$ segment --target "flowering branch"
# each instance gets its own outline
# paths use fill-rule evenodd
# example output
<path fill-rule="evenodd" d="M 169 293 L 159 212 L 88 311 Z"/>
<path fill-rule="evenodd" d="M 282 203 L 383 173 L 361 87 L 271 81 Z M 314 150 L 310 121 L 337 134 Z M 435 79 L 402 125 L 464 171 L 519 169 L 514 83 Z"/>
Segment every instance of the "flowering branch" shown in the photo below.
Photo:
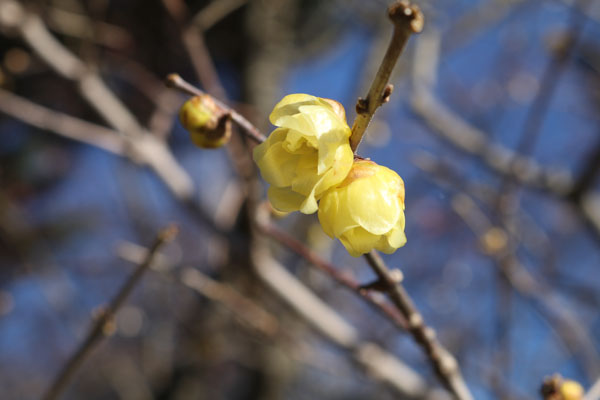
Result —
<path fill-rule="evenodd" d="M 256 127 L 243 116 L 216 98 L 212 97 L 215 103 L 221 108 L 230 113 L 232 119 L 243 131 L 247 136 L 259 143 L 265 142 L 266 138 Z M 204 96 L 206 93 L 187 82 L 182 77 L 177 74 L 169 74 L 164 83 L 169 87 L 176 89 L 186 94 L 193 96 Z"/>
<path fill-rule="evenodd" d="M 423 318 L 415 306 L 407 292 L 400 283 L 400 279 L 395 278 L 376 251 L 372 251 L 364 256 L 368 263 L 379 279 L 374 286 L 388 295 L 408 323 L 408 329 L 417 343 L 423 348 L 439 378 L 450 392 L 458 399 L 465 400 L 471 400 L 472 396 L 462 377 L 458 364 L 454 358 L 438 341 L 434 330 L 426 325 Z M 389 100 L 393 86 L 387 83 L 398 58 L 412 33 L 418 33 L 423 29 L 424 18 L 418 6 L 411 4 L 407 1 L 402 0 L 395 3 L 388 9 L 388 14 L 394 25 L 394 33 L 386 53 L 372 84 L 366 99 L 359 98 L 356 108 L 357 116 L 354 122 L 350 139 L 351 148 L 355 153 L 365 131 L 377 108 Z"/>
<path fill-rule="evenodd" d="M 411 34 L 418 33 L 422 30 L 424 21 L 423 15 L 417 5 L 411 4 L 407 1 L 402 0 L 396 2 L 389 7 L 388 14 L 394 26 L 393 35 L 387 50 L 366 98 L 359 98 L 356 106 L 357 116 L 352 127 L 352 134 L 350 138 L 350 144 L 353 151 L 356 151 L 369 124 L 377 108 L 388 101 L 394 86 L 388 83 L 391 73 Z"/>
<path fill-rule="evenodd" d="M 165 229 L 158 234 L 154 242 L 147 252 L 145 258 L 137 267 L 107 306 L 103 309 L 88 333 L 85 339 L 69 359 L 60 371 L 45 394 L 43 395 L 42 399 L 47 400 L 53 400 L 58 398 L 76 372 L 97 344 L 110 333 L 114 317 L 117 312 L 145 272 L 151 265 L 160 248 L 165 244 L 171 241 L 176 235 L 178 231 L 176 227 L 172 226 Z"/>

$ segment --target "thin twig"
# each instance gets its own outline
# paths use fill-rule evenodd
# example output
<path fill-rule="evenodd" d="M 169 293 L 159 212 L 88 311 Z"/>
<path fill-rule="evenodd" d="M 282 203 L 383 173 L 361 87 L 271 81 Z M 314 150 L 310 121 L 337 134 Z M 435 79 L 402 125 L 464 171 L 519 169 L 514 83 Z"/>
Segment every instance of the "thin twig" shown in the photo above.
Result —
<path fill-rule="evenodd" d="M 482 160 L 487 167 L 502 176 L 506 176 L 522 185 L 547 192 L 569 202 L 589 228 L 596 240 L 600 240 L 600 195 L 594 192 L 578 192 L 570 172 L 564 169 L 543 167 L 530 157 L 526 157 L 500 144 L 489 141 L 489 135 L 472 125 L 441 102 L 435 95 L 433 89 L 434 76 L 423 77 L 423 71 L 430 71 L 435 74 L 437 68 L 432 68 L 431 63 L 439 58 L 432 52 L 439 52 L 439 39 L 435 45 L 421 46 L 423 51 L 418 50 L 415 54 L 423 56 L 415 59 L 413 67 L 413 89 L 411 105 L 416 114 L 420 116 L 430 129 L 442 137 L 455 147 Z M 590 168 L 595 167 L 596 162 L 592 159 Z M 426 40 L 424 36 L 419 44 Z M 582 179 L 589 179 L 582 175 Z"/>
<path fill-rule="evenodd" d="M 246 4 L 249 0 L 214 0 L 197 13 L 192 19 L 193 23 L 202 31 L 206 31 L 211 28 L 226 17 L 238 9 Z"/>
<path fill-rule="evenodd" d="M 118 310 L 122 305 L 146 271 L 151 265 L 159 249 L 165 244 L 173 239 L 176 235 L 178 231 L 174 225 L 165 229 L 158 234 L 154 242 L 147 252 L 145 258 L 124 283 L 116 294 L 105 308 L 101 312 L 87 334 L 85 339 L 64 365 L 42 398 L 45 400 L 53 400 L 58 398 L 64 390 L 76 372 L 98 343 L 110 333 L 110 328 L 114 317 Z"/>
<path fill-rule="evenodd" d="M 401 283 L 394 279 L 381 257 L 374 250 L 364 256 L 378 277 L 384 292 L 388 294 L 390 298 L 408 322 L 408 329 L 415 340 L 425 351 L 437 375 L 445 386 L 458 400 L 469 400 L 473 398 L 462 377 L 458 363 L 455 359 L 441 344 L 437 339 L 435 331 L 425 323 L 424 319 L 414 304 Z"/>
<path fill-rule="evenodd" d="M 515 255 L 515 250 L 508 240 L 501 246 L 487 246 L 483 240 L 483 248 L 487 254 L 494 262 L 513 289 L 523 297 L 529 299 L 534 307 L 545 317 L 569 350 L 581 359 L 581 363 L 588 376 L 595 376 L 600 373 L 600 364 L 598 360 L 598 352 L 586 326 L 558 299 L 554 292 L 544 281 L 541 277 L 532 275 L 518 259 Z M 457 193 L 452 200 L 452 206 L 454 210 L 465 222 L 478 238 L 484 238 L 488 233 L 502 228 L 495 227 L 492 222 L 478 206 L 472 198 L 465 193 Z"/>
<path fill-rule="evenodd" d="M 259 230 L 288 249 L 300 256 L 323 272 L 339 284 L 361 297 L 369 304 L 382 313 L 395 325 L 405 331 L 407 327 L 407 323 L 403 316 L 399 314 L 397 310 L 378 296 L 374 296 L 372 292 L 363 288 L 361 284 L 347 274 L 342 272 L 334 265 L 320 257 L 303 243 L 293 237 L 286 232 L 272 224 L 268 224 L 259 223 Z"/>
<path fill-rule="evenodd" d="M 127 142 L 120 137 L 118 132 L 59 112 L 36 104 L 22 97 L 13 94 L 0 88 L 0 112 L 22 121 L 37 128 L 50 131 L 61 136 L 95 146 L 107 151 L 121 156 L 125 156 L 127 152 Z"/>
<path fill-rule="evenodd" d="M 385 383 L 403 398 L 412 399 L 445 399 L 444 393 L 430 388 L 420 375 L 416 373 L 397 358 L 374 343 L 361 340 L 358 331 L 326 303 L 321 300 L 271 256 L 263 238 L 257 238 L 253 245 L 253 249 L 251 253 L 253 268 L 259 279 L 290 306 L 307 322 L 332 342 L 338 346 L 348 351 L 355 361 L 374 378 Z"/>
<path fill-rule="evenodd" d="M 570 60 L 575 53 L 587 20 L 581 15 L 578 7 L 573 6 L 570 10 L 569 21 L 569 35 L 557 48 L 547 62 L 541 80 L 539 88 L 529 108 L 519 136 L 519 141 L 516 148 L 516 153 L 522 156 L 528 157 L 532 155 L 541 133 L 542 126 L 558 87 L 560 79 L 567 69 Z M 508 208 L 516 209 L 519 202 L 519 187 L 515 184 L 516 180 L 512 179 L 509 175 L 503 175 L 498 190 L 498 210 L 505 213 Z M 590 0 L 577 0 L 577 6 L 587 10 Z M 502 207 L 502 204 L 508 204 L 507 199 L 512 203 L 510 207 Z M 513 159 L 509 169 L 518 161 Z"/>
<path fill-rule="evenodd" d="M 423 27 L 424 19 L 422 14 L 418 6 L 411 4 L 407 1 L 398 1 L 390 6 L 388 10 L 388 14 L 394 25 L 393 35 L 386 52 L 371 86 L 366 98 L 359 98 L 356 106 L 357 116 L 352 127 L 352 133 L 350 139 L 350 144 L 353 151 L 356 151 L 369 124 L 377 108 L 389 100 L 393 87 L 392 85 L 388 84 L 391 73 L 410 36 L 421 31 Z"/>
<path fill-rule="evenodd" d="M 36 55 L 58 74 L 74 83 L 83 99 L 110 125 L 124 138 L 128 140 L 128 149 L 139 161 L 151 167 L 177 198 L 188 201 L 192 198 L 194 187 L 192 179 L 179 164 L 164 142 L 145 130 L 126 106 L 103 81 L 96 71 L 89 67 L 50 33 L 40 17 L 27 11 L 21 4 L 13 0 L 1 0 L 0 5 L 0 28 L 13 30 L 26 42 Z"/>
<path fill-rule="evenodd" d="M 228 111 L 231 115 L 232 120 L 240 127 L 247 136 L 259 143 L 265 142 L 266 138 L 256 127 L 243 116 L 219 100 L 213 97 L 213 99 L 218 106 Z M 206 95 L 208 94 L 185 81 L 182 77 L 177 74 L 169 74 L 164 83 L 169 87 L 179 90 L 184 93 L 194 96 Z"/>

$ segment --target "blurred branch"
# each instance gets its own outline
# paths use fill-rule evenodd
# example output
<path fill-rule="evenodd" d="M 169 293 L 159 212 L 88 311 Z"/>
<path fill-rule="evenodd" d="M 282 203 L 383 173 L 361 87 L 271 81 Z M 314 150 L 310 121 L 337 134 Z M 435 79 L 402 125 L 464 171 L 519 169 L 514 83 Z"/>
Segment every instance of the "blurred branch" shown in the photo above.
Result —
<path fill-rule="evenodd" d="M 190 200 L 194 190 L 192 180 L 186 172 L 178 163 L 164 142 L 148 132 L 141 126 L 133 115 L 106 85 L 97 73 L 87 66 L 74 54 L 55 38 L 51 34 L 38 16 L 28 12 L 18 3 L 13 0 L 0 0 L 0 28 L 15 30 L 20 36 L 42 60 L 58 74 L 76 84 L 80 94 L 105 120 L 127 140 L 131 150 L 141 162 L 151 167 L 178 199 Z"/>
<path fill-rule="evenodd" d="M 179 25 L 181 32 L 181 40 L 191 61 L 197 76 L 207 92 L 216 97 L 222 100 L 226 100 L 226 93 L 220 82 L 217 71 L 211 58 L 205 43 L 203 31 L 195 24 L 186 22 L 189 18 L 187 6 L 183 0 L 162 0 L 164 6 L 171 16 Z"/>
<path fill-rule="evenodd" d="M 440 392 L 430 389 L 424 379 L 395 357 L 384 350 L 375 343 L 361 341 L 358 336 L 358 332 L 331 308 L 317 297 L 271 256 L 265 244 L 258 237 L 253 246 L 252 255 L 252 261 L 254 270 L 260 279 L 276 294 L 298 313 L 306 321 L 332 342 L 345 349 L 353 356 L 354 360 L 375 378 L 384 382 L 403 398 L 416 399 L 442 399 L 447 398 Z"/>
<path fill-rule="evenodd" d="M 519 136 L 519 141 L 516 148 L 516 153 L 526 157 L 531 156 L 540 136 L 542 126 L 559 83 L 560 79 L 566 70 L 569 61 L 575 52 L 587 19 L 580 15 L 579 8 L 587 9 L 590 2 L 589 0 L 576 0 L 574 5 L 570 9 L 568 34 L 555 47 L 545 66 L 539 87 L 529 108 Z M 506 199 L 510 199 L 514 203 L 511 208 L 517 208 L 519 202 L 517 193 L 518 189 L 510 175 L 503 175 L 498 191 L 498 205 Z M 512 158 L 510 168 L 513 169 L 513 164 L 518 161 Z M 507 207 L 498 207 L 501 212 L 505 212 Z"/>
<path fill-rule="evenodd" d="M 568 33 L 553 50 L 551 56 L 548 60 L 542 75 L 539 88 L 530 106 L 521 130 L 519 143 L 517 145 L 517 153 L 526 156 L 531 155 L 540 133 L 542 125 L 552 100 L 556 92 L 560 79 L 566 70 L 569 61 L 572 57 L 579 43 L 582 33 L 588 19 L 581 16 L 579 9 L 587 9 L 591 1 L 589 0 L 576 0 L 574 5 L 570 8 Z"/>
<path fill-rule="evenodd" d="M 587 329 L 554 294 L 555 292 L 539 277 L 534 277 L 517 258 L 508 237 L 503 229 L 494 225 L 484 213 L 477 206 L 471 197 L 464 193 L 459 193 L 454 196 L 452 203 L 453 209 L 465 222 L 480 241 L 482 251 L 492 259 L 510 284 L 522 296 L 530 300 L 539 310 L 551 324 L 555 322 L 558 335 L 572 353 L 579 357 L 588 375 L 597 376 L 600 372 L 599 356 L 592 338 L 588 333 Z"/>
<path fill-rule="evenodd" d="M 36 104 L 22 97 L 13 94 L 0 88 L 0 112 L 4 113 L 12 117 L 43 130 L 47 130 L 64 137 L 92 145 L 112 153 L 122 156 L 126 156 L 127 152 L 127 146 L 125 141 L 119 136 L 118 132 L 50 109 Z"/>
<path fill-rule="evenodd" d="M 153 271 L 160 273 L 164 276 L 170 278 L 175 282 L 182 284 L 210 300 L 222 305 L 248 326 L 267 337 L 272 337 L 277 334 L 280 328 L 277 317 L 265 310 L 254 301 L 240 293 L 230 285 L 219 282 L 194 268 L 186 267 L 178 274 L 169 274 L 177 267 L 176 263 L 161 253 L 157 253 L 151 267 Z M 144 247 L 130 242 L 122 242 L 117 249 L 117 254 L 123 259 L 132 263 L 140 263 L 143 259 L 148 250 Z"/>
<path fill-rule="evenodd" d="M 584 161 L 584 165 L 569 193 L 567 195 L 573 202 L 581 202 L 586 193 L 588 193 L 594 184 L 600 172 L 600 143 L 597 143 L 588 158 Z"/>
<path fill-rule="evenodd" d="M 509 149 L 499 144 L 490 143 L 486 134 L 471 125 L 440 102 L 428 89 L 416 87 L 412 99 L 413 110 L 420 116 L 429 128 L 456 147 L 469 154 L 479 157 L 492 170 L 502 175 L 506 175 L 524 185 L 547 191 L 559 196 L 564 196 L 571 189 L 572 179 L 567 171 L 555 171 L 542 168 L 536 161 L 520 155 Z"/>
<path fill-rule="evenodd" d="M 558 325 L 556 329 L 559 337 L 572 352 L 578 351 L 582 358 L 584 366 L 588 373 L 593 375 L 599 367 L 594 359 L 596 351 L 591 338 L 580 321 L 552 295 L 553 291 L 538 277 L 534 277 L 520 262 L 515 255 L 516 250 L 515 245 L 519 242 L 529 242 L 522 234 L 533 226 L 517 227 L 515 232 L 510 226 L 496 226 L 492 222 L 480 208 L 465 187 L 461 188 L 460 183 L 447 177 L 448 167 L 436 167 L 433 161 L 420 156 L 414 159 L 420 168 L 429 173 L 428 177 L 433 177 L 434 181 L 454 193 L 452 204 L 453 209 L 465 222 L 478 239 L 481 251 L 486 255 L 492 258 L 505 279 L 515 291 L 525 298 L 529 299 L 532 303 L 549 322 L 556 321 Z M 543 252 L 551 252 L 552 248 L 544 248 Z M 489 206 L 493 207 L 489 199 L 485 199 Z M 515 220 L 519 221 L 524 218 L 520 216 Z M 443 185 L 446 180 L 451 184 Z"/>
<path fill-rule="evenodd" d="M 437 339 L 435 331 L 425 323 L 424 319 L 400 282 L 394 278 L 378 253 L 374 250 L 364 256 L 378 277 L 381 288 L 380 290 L 387 294 L 407 321 L 409 331 L 415 340 L 424 350 L 438 377 L 456 399 L 469 400 L 473 398 L 461 374 L 459 366 L 456 360 L 441 344 Z"/>
<path fill-rule="evenodd" d="M 223 305 L 249 326 L 266 336 L 270 337 L 277 333 L 279 327 L 279 323 L 276 317 L 259 306 L 254 302 L 227 285 L 216 281 L 207 276 L 196 269 L 190 268 L 185 268 L 181 274 L 181 279 L 182 283 L 206 297 Z"/>
<path fill-rule="evenodd" d="M 95 21 L 85 15 L 54 7 L 49 9 L 48 18 L 48 23 L 50 28 L 54 31 L 62 34 L 97 43 L 112 48 L 121 50 L 129 47 L 133 44 L 134 40 L 127 30 L 118 26 L 101 21 Z"/>
<path fill-rule="evenodd" d="M 192 23 L 197 26 L 198 29 L 204 32 L 208 30 L 229 15 L 246 4 L 249 0 L 214 0 L 196 14 L 192 19 Z"/>
<path fill-rule="evenodd" d="M 110 334 L 114 316 L 127 298 L 148 268 L 150 267 L 159 249 L 165 244 L 171 241 L 177 235 L 177 228 L 172 226 L 165 229 L 158 234 L 154 242 L 148 250 L 144 259 L 124 283 L 106 307 L 102 309 L 95 322 L 88 333 L 85 339 L 60 370 L 56 377 L 52 382 L 49 388 L 41 398 L 45 400 L 53 400 L 58 398 L 79 368 L 95 347 L 102 339 Z"/>
<path fill-rule="evenodd" d="M 583 400 L 599 400 L 600 398 L 600 378 L 598 378 L 591 387 L 586 393 L 583 398 Z"/>
<path fill-rule="evenodd" d="M 403 330 L 407 329 L 407 322 L 397 310 L 377 296 L 374 296 L 370 291 L 366 290 L 354 279 L 346 273 L 340 272 L 339 268 L 328 262 L 320 257 L 303 243 L 296 239 L 286 232 L 278 228 L 267 221 L 257 221 L 259 230 L 263 233 L 306 260 L 339 284 L 361 297 L 369 304 L 377 310 L 385 315 L 394 325 Z"/>
<path fill-rule="evenodd" d="M 507 176 L 522 185 L 548 192 L 562 199 L 570 201 L 596 237 L 600 240 L 600 195 L 596 193 L 577 193 L 577 201 L 573 200 L 572 194 L 576 184 L 570 173 L 565 170 L 544 168 L 532 159 L 517 153 L 499 144 L 491 143 L 487 134 L 473 126 L 448 108 L 437 99 L 433 91 L 436 79 L 440 37 L 426 32 L 419 41 L 413 68 L 413 89 L 411 105 L 414 111 L 432 131 L 440 136 L 457 148 L 482 160 L 486 166 L 502 176 Z M 596 165 L 596 161 L 591 161 L 590 165 Z"/>
<path fill-rule="evenodd" d="M 352 133 L 350 139 L 350 144 L 353 151 L 356 151 L 369 124 L 377 108 L 388 101 L 393 89 L 393 85 L 388 84 L 389 78 L 394 67 L 408 40 L 413 33 L 418 33 L 422 30 L 424 22 L 424 18 L 418 6 L 403 0 L 404 1 L 397 1 L 389 7 L 388 14 L 394 26 L 393 35 L 386 52 L 370 88 L 366 98 L 359 98 L 356 107 L 357 115 L 352 127 Z"/>

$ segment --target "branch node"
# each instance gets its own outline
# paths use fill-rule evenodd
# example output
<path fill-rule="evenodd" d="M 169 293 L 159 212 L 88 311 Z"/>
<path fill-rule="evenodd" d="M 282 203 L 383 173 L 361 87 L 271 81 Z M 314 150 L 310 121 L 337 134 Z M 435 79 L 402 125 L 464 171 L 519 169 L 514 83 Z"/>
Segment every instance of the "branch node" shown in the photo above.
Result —
<path fill-rule="evenodd" d="M 418 313 L 414 313 L 409 317 L 408 322 L 409 328 L 412 330 L 416 330 L 422 328 L 424 323 L 423 317 Z"/>
<path fill-rule="evenodd" d="M 390 270 L 389 275 L 393 282 L 395 283 L 399 283 L 403 281 L 404 277 L 403 272 L 399 269 L 392 269 L 394 270 Z"/>
<path fill-rule="evenodd" d="M 357 99 L 356 110 L 357 114 L 364 114 L 368 113 L 368 103 L 369 105 L 368 99 L 367 99 L 360 97 Z"/>
<path fill-rule="evenodd" d="M 371 290 L 383 292 L 388 291 L 389 287 L 388 283 L 380 279 L 377 279 L 369 283 L 359 286 L 359 290 L 363 291 L 367 291 Z"/>
<path fill-rule="evenodd" d="M 382 94 L 382 100 L 381 98 L 382 104 L 385 103 L 389 102 L 391 94 L 392 94 L 394 87 L 392 84 L 387 84 Z"/>
<path fill-rule="evenodd" d="M 422 31 L 424 24 L 424 17 L 420 9 L 416 4 L 412 4 L 408 1 L 402 0 L 391 5 L 388 10 L 388 16 L 395 25 L 405 25 L 407 23 L 413 33 L 419 33 Z"/>

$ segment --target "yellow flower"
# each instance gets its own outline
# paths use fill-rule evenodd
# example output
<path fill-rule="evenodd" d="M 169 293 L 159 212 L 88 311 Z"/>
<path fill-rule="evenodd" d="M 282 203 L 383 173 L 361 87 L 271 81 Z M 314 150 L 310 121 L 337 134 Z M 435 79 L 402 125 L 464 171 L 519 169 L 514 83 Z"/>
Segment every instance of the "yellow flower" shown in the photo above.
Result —
<path fill-rule="evenodd" d="M 317 212 L 317 202 L 326 190 L 344 180 L 353 163 L 353 153 L 349 144 L 349 138 L 351 131 L 346 122 L 343 107 L 335 101 L 304 94 L 293 94 L 285 97 L 276 105 L 270 116 L 271 123 L 277 126 L 265 142 L 254 148 L 254 159 L 260 169 L 262 176 L 270 185 L 268 195 L 273 207 L 281 211 L 300 211 L 306 214 Z"/>
<path fill-rule="evenodd" d="M 225 144 L 230 140 L 231 134 L 231 119 L 229 114 L 215 103 L 213 99 L 208 95 L 194 96 L 184 103 L 179 112 L 179 117 L 182 124 L 186 130 L 190 133 L 192 141 L 199 147 L 204 148 L 218 148 Z"/>
<path fill-rule="evenodd" d="M 581 400 L 584 394 L 584 390 L 582 386 L 578 382 L 571 380 L 565 380 L 560 387 L 560 392 L 562 400 Z"/>
<path fill-rule="evenodd" d="M 326 192 L 320 200 L 318 218 L 326 234 L 333 238 L 337 237 L 352 256 L 356 257 L 375 249 L 390 254 L 406 243 L 404 208 L 404 183 L 396 172 L 371 161 L 359 160 L 354 163 L 351 170 L 346 178 L 342 183 Z"/>

